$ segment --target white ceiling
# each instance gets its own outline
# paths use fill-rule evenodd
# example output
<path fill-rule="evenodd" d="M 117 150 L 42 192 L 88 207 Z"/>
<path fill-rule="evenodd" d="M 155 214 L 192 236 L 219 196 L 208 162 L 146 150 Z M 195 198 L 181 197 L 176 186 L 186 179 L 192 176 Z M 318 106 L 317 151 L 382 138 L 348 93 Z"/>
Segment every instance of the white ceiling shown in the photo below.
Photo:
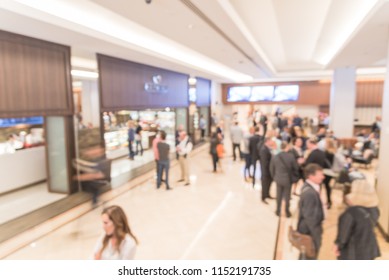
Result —
<path fill-rule="evenodd" d="M 213 79 L 220 82 L 278 79 L 308 79 L 329 77 L 333 68 L 352 66 L 359 68 L 385 67 L 389 38 L 389 0 L 211 0 L 152 0 L 151 5 L 142 0 L 0 0 L 0 29 L 72 46 L 72 56 L 93 60 L 97 52 L 155 66 Z"/>

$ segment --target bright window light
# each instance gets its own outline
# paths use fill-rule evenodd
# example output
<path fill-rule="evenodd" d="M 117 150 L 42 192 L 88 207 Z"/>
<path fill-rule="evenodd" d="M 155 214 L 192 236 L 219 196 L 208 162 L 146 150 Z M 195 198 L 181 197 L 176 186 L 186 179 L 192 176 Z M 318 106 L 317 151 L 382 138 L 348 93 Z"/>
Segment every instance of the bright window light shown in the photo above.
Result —
<path fill-rule="evenodd" d="M 97 79 L 98 77 L 98 73 L 94 72 L 85 71 L 79 70 L 71 70 L 71 75 L 76 77 L 91 78 Z"/>

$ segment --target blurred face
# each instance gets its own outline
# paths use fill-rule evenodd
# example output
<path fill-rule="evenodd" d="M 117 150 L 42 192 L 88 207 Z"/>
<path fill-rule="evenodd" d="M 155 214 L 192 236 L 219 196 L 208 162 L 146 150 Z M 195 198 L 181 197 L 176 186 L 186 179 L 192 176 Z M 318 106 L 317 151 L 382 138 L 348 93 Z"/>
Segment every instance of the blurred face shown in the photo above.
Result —
<path fill-rule="evenodd" d="M 303 144 L 303 142 L 301 138 L 297 138 L 295 144 L 296 147 L 300 147 L 301 148 Z"/>
<path fill-rule="evenodd" d="M 319 170 L 314 173 L 316 174 L 310 175 L 308 179 L 314 183 L 320 185 L 324 179 L 324 175 L 322 170 Z"/>
<path fill-rule="evenodd" d="M 103 228 L 106 234 L 106 235 L 110 236 L 114 233 L 115 227 L 112 221 L 107 214 L 104 214 L 100 217 L 102 218 Z"/>

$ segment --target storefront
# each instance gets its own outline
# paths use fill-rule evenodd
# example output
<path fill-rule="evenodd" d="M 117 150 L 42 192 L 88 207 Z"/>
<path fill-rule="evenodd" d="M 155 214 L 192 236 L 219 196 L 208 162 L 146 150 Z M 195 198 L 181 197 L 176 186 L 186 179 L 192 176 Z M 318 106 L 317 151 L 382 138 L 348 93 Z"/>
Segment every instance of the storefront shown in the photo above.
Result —
<path fill-rule="evenodd" d="M 175 144 L 175 131 L 180 124 L 187 130 L 188 90 L 188 75 L 107 56 L 98 54 L 100 94 L 100 111 L 103 125 L 101 131 L 102 138 L 105 144 L 107 156 L 112 159 L 129 155 L 128 138 L 128 126 L 130 121 L 136 127 L 141 127 L 141 141 L 143 150 L 147 151 L 152 145 L 152 141 L 155 137 L 158 130 L 163 130 L 167 132 L 167 140 L 174 148 Z M 136 151 L 135 143 L 132 150 Z"/>
<path fill-rule="evenodd" d="M 71 162 L 74 148 L 72 120 L 73 108 L 73 101 L 71 89 L 70 64 L 70 47 L 60 45 L 8 32 L 0 31 L 0 82 L 2 86 L 0 90 L 0 194 L 6 193 L 30 186 L 40 182 L 47 181 L 47 192 L 68 194 L 77 190 L 73 188 Z"/>

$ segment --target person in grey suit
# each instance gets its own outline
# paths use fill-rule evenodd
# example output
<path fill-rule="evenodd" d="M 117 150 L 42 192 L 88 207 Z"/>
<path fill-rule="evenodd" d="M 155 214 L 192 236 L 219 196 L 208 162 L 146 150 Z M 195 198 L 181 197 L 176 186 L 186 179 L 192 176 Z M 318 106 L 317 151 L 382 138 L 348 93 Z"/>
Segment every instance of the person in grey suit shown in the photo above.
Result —
<path fill-rule="evenodd" d="M 307 165 L 304 170 L 304 173 L 306 180 L 302 188 L 299 204 L 299 213 L 297 229 L 298 232 L 311 236 L 316 250 L 316 256 L 308 259 L 317 259 L 317 258 L 321 244 L 323 228 L 322 227 L 322 223 L 324 219 L 324 214 L 323 205 L 320 196 L 320 185 L 324 179 L 323 168 L 317 164 L 312 163 Z M 303 259 L 303 254 L 300 254 L 300 259 Z"/>
<path fill-rule="evenodd" d="M 276 215 L 280 217 L 281 209 L 281 204 L 283 199 L 285 202 L 285 211 L 288 218 L 292 216 L 289 209 L 289 205 L 291 193 L 291 189 L 293 182 L 293 178 L 298 178 L 298 170 L 299 168 L 296 161 L 294 157 L 289 151 L 289 147 L 288 143 L 284 141 L 281 145 L 281 149 L 282 151 L 273 158 L 270 165 L 270 171 L 273 178 L 277 185 L 277 196 L 276 194 L 277 204 Z"/>

